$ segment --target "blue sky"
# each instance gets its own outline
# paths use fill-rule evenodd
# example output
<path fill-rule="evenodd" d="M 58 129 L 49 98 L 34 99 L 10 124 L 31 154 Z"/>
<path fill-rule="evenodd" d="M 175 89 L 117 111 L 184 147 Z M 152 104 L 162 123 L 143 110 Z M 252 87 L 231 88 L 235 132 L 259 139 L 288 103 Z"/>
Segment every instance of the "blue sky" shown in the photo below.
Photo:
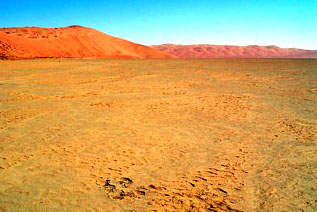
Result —
<path fill-rule="evenodd" d="M 72 25 L 80 25 L 95 28 L 109 34 L 146 45 L 167 43 L 186 44 L 221 44 L 244 45 L 276 45 L 282 47 L 294 47 L 308 49 L 317 49 L 317 0 L 187 0 L 106 0 L 102 1 L 70 0 L 0 0 L 0 27 L 36 26 L 43 27 L 58 27 Z"/>

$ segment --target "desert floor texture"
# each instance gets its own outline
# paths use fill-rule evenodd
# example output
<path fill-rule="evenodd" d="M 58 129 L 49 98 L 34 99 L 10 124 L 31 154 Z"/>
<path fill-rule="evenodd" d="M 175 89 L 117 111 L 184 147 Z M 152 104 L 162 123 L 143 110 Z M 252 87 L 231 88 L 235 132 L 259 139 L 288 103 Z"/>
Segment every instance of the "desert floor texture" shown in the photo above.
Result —
<path fill-rule="evenodd" d="M 150 59 L 143 60 L 124 59 L 39 59 L 35 60 L 0 61 L 0 211 L 213 211 L 317 211 L 317 60 L 307 59 Z"/>

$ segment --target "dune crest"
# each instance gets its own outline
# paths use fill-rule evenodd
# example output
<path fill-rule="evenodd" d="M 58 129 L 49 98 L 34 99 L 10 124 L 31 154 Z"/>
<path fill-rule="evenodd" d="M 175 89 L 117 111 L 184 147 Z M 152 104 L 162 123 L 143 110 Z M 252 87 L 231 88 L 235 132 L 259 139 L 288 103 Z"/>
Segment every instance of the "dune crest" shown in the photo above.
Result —
<path fill-rule="evenodd" d="M 39 58 L 43 57 L 48 58 L 173 58 L 173 56 L 150 47 L 138 44 L 109 35 L 94 29 L 75 25 L 62 28 L 43 28 L 35 27 L 1 28 L 0 31 L 0 58 L 8 59 Z"/>
<path fill-rule="evenodd" d="M 216 45 L 198 44 L 200 45 L 185 45 L 165 44 L 160 45 L 151 46 L 159 50 L 167 53 L 172 54 L 180 58 L 317 58 L 317 50 L 307 50 L 291 48 L 282 48 L 275 46 L 259 46 L 255 45 L 245 46 Z"/>

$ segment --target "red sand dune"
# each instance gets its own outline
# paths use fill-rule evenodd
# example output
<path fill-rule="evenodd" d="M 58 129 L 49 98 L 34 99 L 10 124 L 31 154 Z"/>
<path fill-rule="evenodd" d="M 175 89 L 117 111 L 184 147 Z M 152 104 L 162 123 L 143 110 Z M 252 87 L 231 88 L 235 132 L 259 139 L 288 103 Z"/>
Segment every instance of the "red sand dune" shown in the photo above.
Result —
<path fill-rule="evenodd" d="M 153 45 L 153 47 L 159 50 L 167 53 L 172 54 L 180 58 L 317 58 L 317 50 L 306 50 L 291 48 L 280 48 L 276 46 L 258 46 L 254 45 L 250 46 L 240 46 L 218 45 L 182 45 L 166 44 L 161 45 Z"/>
<path fill-rule="evenodd" d="M 106 34 L 97 30 L 80 26 L 70 26 L 63 28 L 42 28 L 34 27 L 12 28 L 4 28 L 0 29 L 0 58 L 20 59 L 23 58 L 57 57 L 70 58 L 139 58 L 173 58 L 174 56 L 159 51 L 153 48 L 138 44 L 115 37 Z"/>

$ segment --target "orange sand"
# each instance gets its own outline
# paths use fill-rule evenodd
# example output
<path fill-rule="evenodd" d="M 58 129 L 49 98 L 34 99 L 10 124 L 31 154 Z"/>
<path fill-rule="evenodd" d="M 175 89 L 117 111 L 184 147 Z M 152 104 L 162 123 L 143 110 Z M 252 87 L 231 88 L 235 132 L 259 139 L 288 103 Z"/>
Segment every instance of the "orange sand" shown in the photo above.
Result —
<path fill-rule="evenodd" d="M 26 27 L 20 28 L 6 28 L 0 29 L 0 57 L 13 59 L 26 58 L 39 58 L 43 57 L 64 58 L 171 58 L 176 57 L 165 53 L 163 53 L 155 49 L 108 35 L 94 29 L 78 26 L 72 26 L 68 27 L 55 29 L 51 28 Z"/>

